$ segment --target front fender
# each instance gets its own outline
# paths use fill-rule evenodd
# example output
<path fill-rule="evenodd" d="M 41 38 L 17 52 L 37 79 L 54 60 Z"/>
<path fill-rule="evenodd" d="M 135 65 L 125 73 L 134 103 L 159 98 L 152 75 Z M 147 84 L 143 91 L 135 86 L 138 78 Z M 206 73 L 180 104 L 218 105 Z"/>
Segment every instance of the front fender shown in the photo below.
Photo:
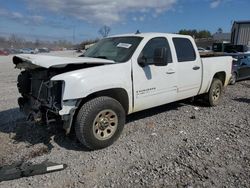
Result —
<path fill-rule="evenodd" d="M 121 63 L 119 64 L 114 64 L 82 69 L 61 74 L 55 76 L 51 78 L 52 81 L 56 81 L 60 80 L 64 81 L 63 100 L 68 100 L 84 98 L 93 93 L 104 90 L 115 88 L 122 88 L 128 92 L 129 98 L 132 97 L 132 91 L 131 70 L 130 63 Z"/>

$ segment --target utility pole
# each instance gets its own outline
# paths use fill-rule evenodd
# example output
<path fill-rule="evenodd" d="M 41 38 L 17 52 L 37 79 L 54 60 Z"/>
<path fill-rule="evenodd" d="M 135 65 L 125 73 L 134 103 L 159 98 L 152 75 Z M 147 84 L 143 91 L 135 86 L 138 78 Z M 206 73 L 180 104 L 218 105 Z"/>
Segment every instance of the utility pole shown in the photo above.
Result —
<path fill-rule="evenodd" d="M 74 24 L 73 29 L 73 46 L 75 43 L 75 32 L 76 26 Z"/>

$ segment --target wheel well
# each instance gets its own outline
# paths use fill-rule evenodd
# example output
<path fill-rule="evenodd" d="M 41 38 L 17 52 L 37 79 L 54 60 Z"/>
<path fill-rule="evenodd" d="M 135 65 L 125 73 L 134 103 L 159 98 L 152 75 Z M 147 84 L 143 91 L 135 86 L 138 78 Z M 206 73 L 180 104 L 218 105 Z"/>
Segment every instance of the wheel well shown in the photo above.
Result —
<path fill-rule="evenodd" d="M 83 103 L 97 97 L 104 96 L 110 97 L 116 100 L 122 105 L 124 109 L 126 114 L 128 113 L 129 109 L 129 100 L 128 95 L 125 89 L 119 88 L 114 88 L 112 89 L 104 90 L 93 93 L 88 96 L 81 101 L 80 106 L 84 104 Z"/>
<path fill-rule="evenodd" d="M 116 88 L 112 89 L 104 90 L 93 93 L 86 97 L 78 101 L 77 106 L 78 107 L 75 112 L 73 116 L 73 121 L 69 128 L 71 133 L 72 133 L 72 130 L 74 130 L 75 120 L 77 115 L 79 111 L 81 106 L 88 101 L 97 97 L 103 96 L 107 96 L 112 98 L 118 101 L 122 105 L 124 109 L 126 114 L 128 114 L 129 108 L 129 100 L 128 95 L 125 89 L 119 88 Z"/>
<path fill-rule="evenodd" d="M 216 78 L 222 81 L 223 85 L 225 84 L 226 74 L 225 72 L 219 72 L 215 74 L 213 78 Z"/>

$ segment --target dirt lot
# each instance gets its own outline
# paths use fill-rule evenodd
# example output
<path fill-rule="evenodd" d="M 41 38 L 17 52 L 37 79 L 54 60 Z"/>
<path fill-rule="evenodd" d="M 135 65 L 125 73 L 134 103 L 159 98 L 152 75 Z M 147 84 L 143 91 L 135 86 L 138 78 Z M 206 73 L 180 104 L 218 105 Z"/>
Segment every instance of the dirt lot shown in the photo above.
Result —
<path fill-rule="evenodd" d="M 17 102 L 18 93 L 16 87 L 16 78 L 19 71 L 14 69 L 10 57 L 0 57 L 0 137 L 0 165 L 21 161 L 38 163 L 47 159 L 53 162 L 65 163 L 69 167 L 63 171 L 0 183 L 0 187 L 87 187 L 208 187 L 249 187 L 250 181 L 250 80 L 239 82 L 234 86 L 229 86 L 225 92 L 225 96 L 218 107 L 210 108 L 201 103 L 185 101 L 170 104 L 138 113 L 129 116 L 121 138 L 111 147 L 97 151 L 87 151 L 73 138 L 65 137 L 63 131 L 53 126 L 49 127 L 26 124 L 17 107 Z M 58 55 L 75 55 L 71 52 L 62 53 Z"/>

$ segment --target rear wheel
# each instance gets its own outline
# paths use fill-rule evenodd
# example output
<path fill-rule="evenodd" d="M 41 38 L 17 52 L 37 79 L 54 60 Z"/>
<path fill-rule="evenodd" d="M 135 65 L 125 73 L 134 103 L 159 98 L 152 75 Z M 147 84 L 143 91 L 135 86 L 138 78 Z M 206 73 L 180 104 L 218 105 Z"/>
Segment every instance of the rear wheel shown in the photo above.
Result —
<path fill-rule="evenodd" d="M 123 108 L 119 102 L 112 98 L 108 97 L 98 97 L 87 102 L 82 106 L 77 116 L 75 124 L 75 129 L 76 135 L 79 141 L 86 147 L 92 150 L 99 149 L 107 147 L 117 140 L 121 133 L 123 129 L 125 122 L 125 112 Z"/>
<path fill-rule="evenodd" d="M 207 97 L 206 97 L 208 102 L 210 106 L 215 106 L 219 104 L 220 100 L 222 95 L 223 87 L 222 81 L 216 78 L 214 78 L 212 82 L 211 86 L 208 93 L 207 92 Z"/>
<path fill-rule="evenodd" d="M 236 83 L 237 78 L 237 74 L 235 72 L 231 74 L 233 75 L 232 76 L 230 80 L 230 84 L 233 85 Z"/>

